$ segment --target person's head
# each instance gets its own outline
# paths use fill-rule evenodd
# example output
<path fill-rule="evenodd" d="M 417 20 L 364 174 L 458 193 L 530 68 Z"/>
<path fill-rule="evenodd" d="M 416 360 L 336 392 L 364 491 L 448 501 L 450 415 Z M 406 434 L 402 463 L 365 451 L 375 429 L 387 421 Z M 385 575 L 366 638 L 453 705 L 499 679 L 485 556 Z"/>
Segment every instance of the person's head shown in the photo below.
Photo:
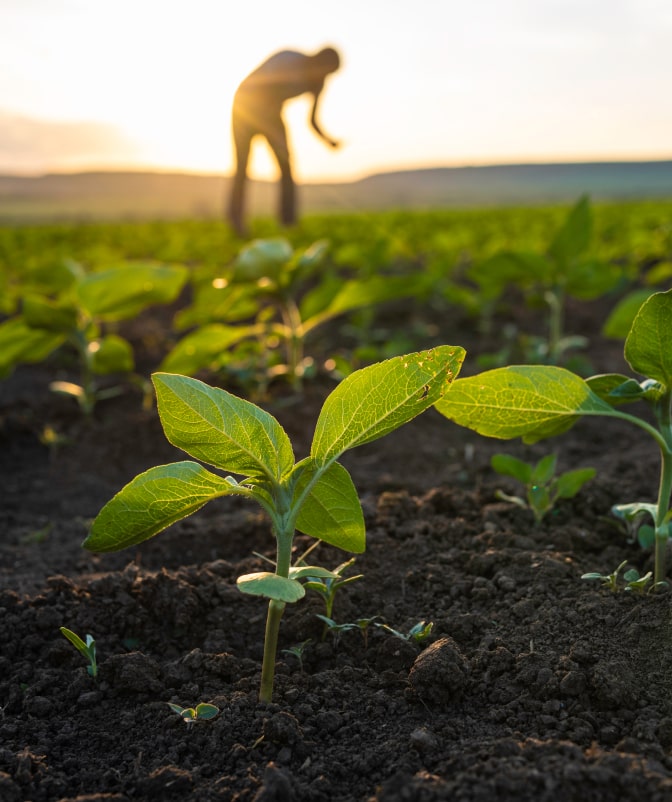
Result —
<path fill-rule="evenodd" d="M 338 70 L 340 66 L 340 57 L 337 51 L 331 47 L 326 47 L 312 56 L 316 68 L 323 74 L 326 75 L 334 72 Z"/>

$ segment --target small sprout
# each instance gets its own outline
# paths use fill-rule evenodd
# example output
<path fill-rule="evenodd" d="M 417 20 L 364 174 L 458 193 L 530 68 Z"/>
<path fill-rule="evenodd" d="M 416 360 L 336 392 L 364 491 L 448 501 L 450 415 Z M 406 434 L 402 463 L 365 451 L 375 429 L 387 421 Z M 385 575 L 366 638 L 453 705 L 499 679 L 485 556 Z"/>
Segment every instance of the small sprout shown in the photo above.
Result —
<path fill-rule="evenodd" d="M 630 569 L 624 573 L 623 577 L 626 582 L 625 591 L 629 591 L 637 593 L 644 594 L 647 589 L 647 585 L 652 582 L 652 572 L 650 571 L 640 577 L 639 572 L 635 569 Z"/>
<path fill-rule="evenodd" d="M 603 575 L 598 572 L 590 572 L 582 575 L 581 579 L 586 580 L 599 580 L 608 588 L 614 592 L 618 591 L 618 577 L 620 573 L 624 568 L 627 563 L 627 560 L 621 563 L 614 571 L 607 575 Z"/>
<path fill-rule="evenodd" d="M 378 624 L 376 625 L 398 638 L 405 641 L 413 641 L 420 644 L 429 638 L 434 626 L 433 622 L 426 622 L 423 620 L 416 624 L 406 633 L 396 630 L 386 624 Z"/>
<path fill-rule="evenodd" d="M 362 635 L 364 642 L 365 649 L 368 648 L 368 632 L 369 626 L 380 616 L 375 616 L 368 618 L 361 618 L 356 620 L 355 624 L 359 629 Z"/>
<path fill-rule="evenodd" d="M 355 558 L 353 557 L 340 565 L 332 572 L 334 576 L 328 577 L 309 577 L 304 586 L 307 589 L 312 590 L 320 595 L 324 601 L 325 607 L 325 619 L 332 619 L 336 593 L 341 587 L 363 578 L 362 574 L 351 576 L 346 578 L 342 576 L 348 568 L 354 564 Z M 322 640 L 325 639 L 328 627 L 325 625 L 322 635 Z"/>
<path fill-rule="evenodd" d="M 506 454 L 495 454 L 490 461 L 494 470 L 501 475 L 511 477 L 522 483 L 526 490 L 526 497 L 511 496 L 498 489 L 496 493 L 497 498 L 531 510 L 537 524 L 552 510 L 557 500 L 561 498 L 572 498 L 578 493 L 585 483 L 594 477 L 596 472 L 594 468 L 585 468 L 566 472 L 555 476 L 557 458 L 555 454 L 547 455 L 533 465 Z"/>
<path fill-rule="evenodd" d="M 312 639 L 307 639 L 300 643 L 286 649 L 281 650 L 283 654 L 295 657 L 299 664 L 299 668 L 302 673 L 304 669 L 303 662 L 303 657 L 307 647 L 312 641 Z"/>
<path fill-rule="evenodd" d="M 341 637 L 344 632 L 358 628 L 358 625 L 354 623 L 344 623 L 340 624 L 328 617 L 317 613 L 316 617 L 323 621 L 327 631 L 331 632 L 336 647 L 338 646 Z"/>
<path fill-rule="evenodd" d="M 98 669 L 96 659 L 96 647 L 94 638 L 89 634 L 86 635 L 86 640 L 84 641 L 75 633 L 65 627 L 60 627 L 59 630 L 66 638 L 88 661 L 87 671 L 92 678 L 97 678 Z"/>
<path fill-rule="evenodd" d="M 194 708 L 183 708 L 182 706 L 172 703 L 167 703 L 173 712 L 177 713 L 187 725 L 192 725 L 198 721 L 203 721 L 212 719 L 220 713 L 219 708 L 211 704 L 201 702 Z"/>
<path fill-rule="evenodd" d="M 594 572 L 583 574 L 581 578 L 589 580 L 599 580 L 613 592 L 617 592 L 621 589 L 627 592 L 632 592 L 642 594 L 652 590 L 659 590 L 667 587 L 667 582 L 663 581 L 651 584 L 653 581 L 653 575 L 651 570 L 641 577 L 639 573 L 636 569 L 630 569 L 623 572 L 622 577 L 624 584 L 619 584 L 619 577 L 625 566 L 628 561 L 623 561 L 611 574 L 604 575 Z"/>

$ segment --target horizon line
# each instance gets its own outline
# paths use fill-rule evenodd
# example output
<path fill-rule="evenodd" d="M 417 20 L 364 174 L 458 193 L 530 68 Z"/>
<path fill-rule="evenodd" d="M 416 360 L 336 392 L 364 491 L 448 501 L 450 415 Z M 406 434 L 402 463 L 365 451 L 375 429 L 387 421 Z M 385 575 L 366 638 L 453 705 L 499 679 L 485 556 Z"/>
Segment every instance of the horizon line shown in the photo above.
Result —
<path fill-rule="evenodd" d="M 534 167 L 591 166 L 661 164 L 672 162 L 672 155 L 665 157 L 631 158 L 618 158 L 552 159 L 548 160 L 467 162 L 453 164 L 405 165 L 373 167 L 370 171 L 340 178 L 327 176 L 308 180 L 297 179 L 297 183 L 302 185 L 354 183 L 381 175 L 444 170 L 461 170 L 506 167 Z M 0 178 L 21 179 L 33 179 L 37 180 L 52 177 L 70 177 L 99 174 L 118 175 L 166 175 L 223 179 L 232 178 L 232 173 L 150 165 L 133 165 L 121 166 L 101 165 L 67 169 L 49 169 L 41 171 L 25 171 L 11 172 L 0 168 Z M 276 178 L 257 178 L 251 175 L 250 180 L 265 183 L 276 183 Z"/>

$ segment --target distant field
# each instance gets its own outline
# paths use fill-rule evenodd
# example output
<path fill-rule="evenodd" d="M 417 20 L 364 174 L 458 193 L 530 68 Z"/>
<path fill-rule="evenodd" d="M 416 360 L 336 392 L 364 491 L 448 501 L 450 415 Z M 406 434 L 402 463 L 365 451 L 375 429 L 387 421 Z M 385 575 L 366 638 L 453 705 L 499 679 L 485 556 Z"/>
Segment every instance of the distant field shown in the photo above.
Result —
<path fill-rule="evenodd" d="M 305 213 L 397 209 L 458 208 L 570 203 L 586 192 L 595 201 L 616 201 L 672 198 L 672 161 L 573 164 L 519 165 L 428 169 L 383 173 L 352 182 L 324 184 L 305 184 L 300 187 L 300 208 Z M 121 219 L 126 220 L 192 218 L 209 219 L 222 217 L 230 179 L 222 176 L 136 172 L 92 172 L 31 177 L 0 176 L 0 223 L 33 221 Z M 249 204 L 252 217 L 272 214 L 276 205 L 276 188 L 272 182 L 254 182 L 250 185 Z"/>

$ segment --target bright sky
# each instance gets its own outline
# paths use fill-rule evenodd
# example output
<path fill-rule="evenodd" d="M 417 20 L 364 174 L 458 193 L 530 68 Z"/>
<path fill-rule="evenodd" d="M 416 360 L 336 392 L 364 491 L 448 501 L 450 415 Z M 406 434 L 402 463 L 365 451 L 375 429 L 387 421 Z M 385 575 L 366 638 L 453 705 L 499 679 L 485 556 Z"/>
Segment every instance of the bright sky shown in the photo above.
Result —
<path fill-rule="evenodd" d="M 229 128 L 231 98 L 239 82 L 273 51 L 287 48 L 312 52 L 330 43 L 343 53 L 342 70 L 330 77 L 321 102 L 321 123 L 328 134 L 344 143 L 339 151 L 328 149 L 308 128 L 309 99 L 293 100 L 286 110 L 299 180 L 349 179 L 388 169 L 510 162 L 672 158 L 672 2 L 668 0 L 377 0 L 147 0 L 0 0 L 0 172 L 23 173 L 121 167 L 169 169 L 229 173 L 233 162 Z M 254 176 L 274 177 L 276 168 L 261 144 L 255 149 Z"/>

